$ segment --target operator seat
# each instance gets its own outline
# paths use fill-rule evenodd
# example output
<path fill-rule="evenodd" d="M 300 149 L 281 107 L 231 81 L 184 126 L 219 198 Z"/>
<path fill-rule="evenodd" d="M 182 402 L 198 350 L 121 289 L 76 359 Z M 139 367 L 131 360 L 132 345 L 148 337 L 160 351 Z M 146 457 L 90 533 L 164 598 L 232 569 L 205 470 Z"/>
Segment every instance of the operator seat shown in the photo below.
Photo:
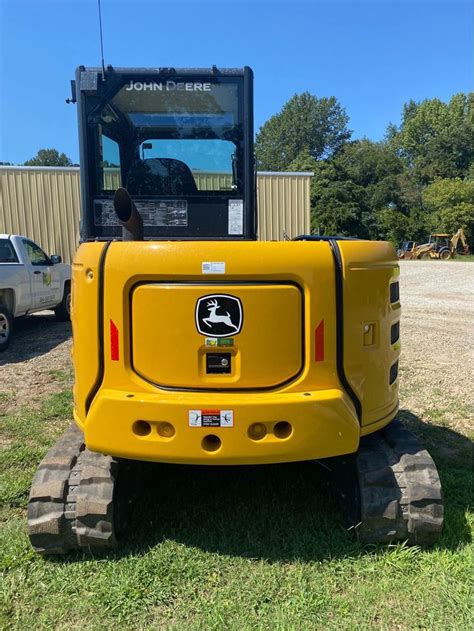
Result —
<path fill-rule="evenodd" d="M 198 191 L 194 178 L 190 169 L 185 163 L 177 159 L 165 158 L 151 158 L 143 160 L 138 159 L 133 162 L 129 171 L 127 179 L 126 187 L 130 195 L 149 196 L 195 195 Z"/>

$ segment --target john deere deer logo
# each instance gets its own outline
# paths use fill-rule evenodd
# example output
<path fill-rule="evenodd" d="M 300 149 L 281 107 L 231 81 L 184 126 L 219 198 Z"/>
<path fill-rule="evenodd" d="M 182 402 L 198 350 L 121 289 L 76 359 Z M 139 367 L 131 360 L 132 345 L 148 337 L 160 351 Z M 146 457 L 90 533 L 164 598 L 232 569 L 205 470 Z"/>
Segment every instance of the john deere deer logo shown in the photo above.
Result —
<path fill-rule="evenodd" d="M 195 314 L 197 330 L 203 335 L 218 337 L 227 337 L 238 334 L 242 327 L 242 306 L 239 298 L 228 295 L 208 295 L 199 298 L 196 304 L 196 310 Z"/>
<path fill-rule="evenodd" d="M 202 320 L 208 326 L 212 328 L 213 324 L 222 323 L 232 328 L 236 331 L 238 331 L 238 327 L 233 324 L 231 318 L 230 314 L 228 311 L 223 315 L 219 315 L 215 312 L 220 308 L 219 304 L 217 300 L 212 300 L 207 303 L 207 308 L 210 315 Z"/>

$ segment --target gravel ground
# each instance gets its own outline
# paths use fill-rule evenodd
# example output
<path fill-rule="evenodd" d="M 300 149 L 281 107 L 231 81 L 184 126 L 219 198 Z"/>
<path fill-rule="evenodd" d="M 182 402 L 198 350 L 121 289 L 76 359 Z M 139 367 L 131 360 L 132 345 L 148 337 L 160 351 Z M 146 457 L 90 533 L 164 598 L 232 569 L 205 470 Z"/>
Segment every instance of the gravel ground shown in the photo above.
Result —
<path fill-rule="evenodd" d="M 474 314 L 474 264 L 470 262 L 410 261 L 400 261 L 402 314 L 401 329 L 402 352 L 401 363 L 401 406 L 422 417 L 426 420 L 437 420 L 442 413 L 453 429 L 464 431 L 473 428 L 473 376 L 474 354 L 473 350 Z"/>
<path fill-rule="evenodd" d="M 473 387 L 473 363 L 472 336 L 474 329 L 474 262 L 401 261 L 402 338 L 401 379 L 401 406 L 427 420 L 437 420 L 441 413 L 458 431 L 466 431 L 472 425 Z M 70 354 L 71 344 L 71 324 L 56 322 L 52 313 L 44 312 L 16 321 L 15 334 L 9 349 L 0 356 L 0 412 L 13 411 L 23 405 L 36 406 L 46 394 L 61 391 L 70 380 L 71 368 Z"/>

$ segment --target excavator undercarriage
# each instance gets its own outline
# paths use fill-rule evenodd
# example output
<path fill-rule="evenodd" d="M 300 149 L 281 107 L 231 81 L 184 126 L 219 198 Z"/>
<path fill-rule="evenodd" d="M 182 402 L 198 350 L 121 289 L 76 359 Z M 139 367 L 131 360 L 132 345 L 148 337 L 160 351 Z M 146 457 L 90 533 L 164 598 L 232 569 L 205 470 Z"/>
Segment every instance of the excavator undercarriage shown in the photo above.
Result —
<path fill-rule="evenodd" d="M 432 459 L 413 434 L 398 421 L 393 421 L 387 428 L 363 438 L 357 454 L 319 461 L 329 473 L 329 480 L 338 499 L 346 528 L 363 543 L 382 544 L 405 541 L 413 545 L 429 545 L 435 543 L 441 534 L 443 522 L 443 500 L 438 472 Z M 63 554 L 74 551 L 90 552 L 116 548 L 125 534 L 132 507 L 139 497 L 143 475 L 141 463 L 120 459 L 89 451 L 85 445 L 82 432 L 74 424 L 50 450 L 40 464 L 32 485 L 28 510 L 29 534 L 34 549 L 42 555 Z"/>

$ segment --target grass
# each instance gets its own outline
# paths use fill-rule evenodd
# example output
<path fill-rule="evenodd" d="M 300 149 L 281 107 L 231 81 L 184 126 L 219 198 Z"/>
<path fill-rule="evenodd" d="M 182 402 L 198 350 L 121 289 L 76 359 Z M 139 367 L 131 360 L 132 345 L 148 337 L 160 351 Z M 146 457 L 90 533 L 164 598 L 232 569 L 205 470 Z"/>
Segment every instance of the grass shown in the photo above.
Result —
<path fill-rule="evenodd" d="M 54 369 L 52 369 L 47 372 L 51 378 L 61 384 L 67 384 L 71 383 L 72 379 L 72 371 L 65 371 Z"/>
<path fill-rule="evenodd" d="M 255 468 L 198 468 L 158 465 L 151 468 L 144 495 L 133 516 L 131 535 L 121 552 L 92 558 L 78 553 L 61 559 L 45 560 L 31 551 L 26 532 L 26 509 L 29 485 L 38 462 L 58 434 L 71 422 L 71 399 L 68 390 L 45 399 L 41 410 L 0 417 L 4 446 L 0 454 L 0 569 L 3 575 L 0 588 L 0 628 L 110 629 L 240 629 L 466 629 L 471 627 L 470 588 L 473 565 L 471 542 L 473 519 L 469 511 L 472 454 L 470 441 L 442 424 L 428 425 L 406 410 L 402 418 L 421 436 L 436 459 L 443 482 L 447 509 L 445 531 L 438 546 L 427 550 L 401 545 L 386 548 L 360 545 L 345 532 L 336 507 L 317 466 L 309 463 Z"/>
<path fill-rule="evenodd" d="M 457 255 L 443 262 L 473 262 L 474 260 L 474 254 L 470 254 L 466 255 Z M 422 260 L 426 261 L 439 261 L 439 259 L 433 258 L 429 258 L 425 259 Z"/>
<path fill-rule="evenodd" d="M 460 255 L 456 256 L 448 260 L 454 261 L 474 262 L 474 254 L 469 254 L 467 255 Z"/>

